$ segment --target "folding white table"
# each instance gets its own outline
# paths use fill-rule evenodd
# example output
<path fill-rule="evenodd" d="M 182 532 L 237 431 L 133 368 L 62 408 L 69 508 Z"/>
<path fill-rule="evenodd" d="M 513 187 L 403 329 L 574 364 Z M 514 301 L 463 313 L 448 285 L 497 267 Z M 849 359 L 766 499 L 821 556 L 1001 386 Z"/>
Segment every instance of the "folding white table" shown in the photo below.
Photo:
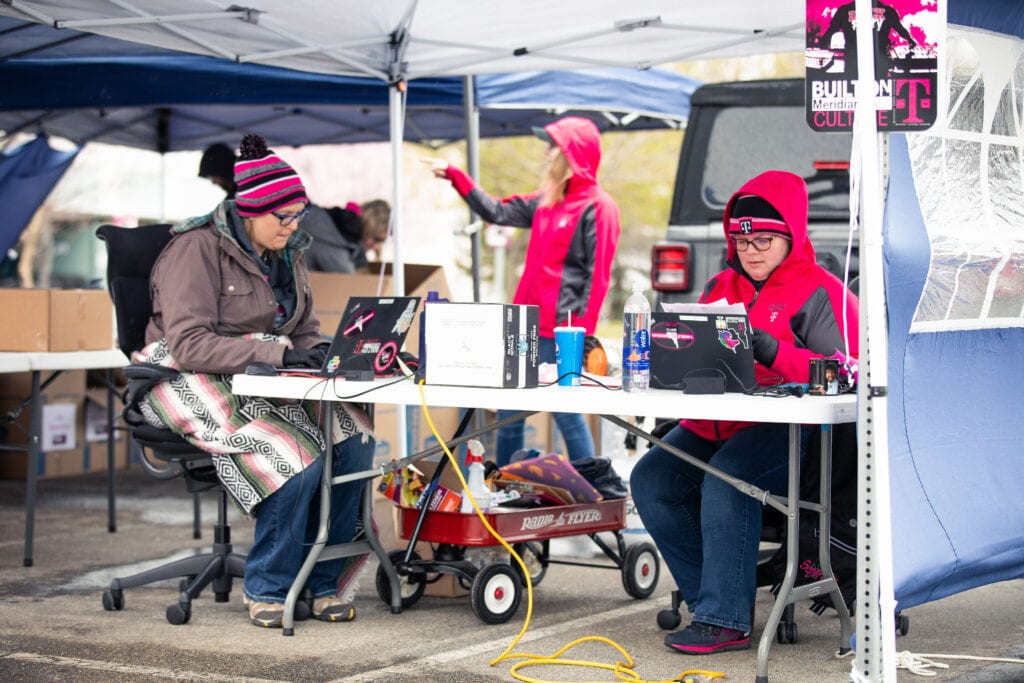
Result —
<path fill-rule="evenodd" d="M 857 404 L 855 395 L 766 397 L 730 393 L 715 395 L 688 395 L 681 392 L 654 389 L 636 394 L 594 386 L 564 387 L 556 385 L 531 389 L 501 389 L 424 385 L 425 405 L 440 407 L 473 407 L 521 411 L 519 415 L 449 441 L 449 448 L 494 429 L 501 424 L 539 412 L 574 412 L 599 415 L 643 439 L 647 439 L 786 515 L 788 563 L 785 576 L 759 644 L 757 682 L 767 681 L 768 651 L 785 607 L 799 600 L 829 594 L 840 616 L 840 650 L 848 651 L 852 632 L 850 617 L 831 568 L 829 547 L 831 468 L 831 425 L 857 421 Z M 620 416 L 737 420 L 789 424 L 790 462 L 788 488 L 784 495 L 763 490 L 721 472 L 662 442 Z M 370 383 L 300 377 L 234 376 L 233 387 L 236 394 L 323 401 L 422 405 L 420 390 L 411 380 L 377 379 Z M 819 504 L 800 501 L 800 426 L 806 424 L 822 425 L 821 495 Z M 819 543 L 819 563 L 824 577 L 811 583 L 794 587 L 798 559 L 799 509 L 818 511 L 823 543 Z M 290 593 L 285 612 L 285 627 L 291 632 L 293 604 L 313 564 L 325 557 L 326 530 L 323 516 L 320 535 Z M 440 451 L 438 446 L 365 472 L 332 478 L 329 467 L 324 467 L 325 486 L 378 476 Z M 385 570 L 393 568 L 375 536 L 362 545 L 363 552 L 376 552 Z M 326 549 L 338 558 L 356 553 L 335 547 Z M 396 576 L 392 578 L 392 603 L 400 602 Z M 363 510 L 371 510 L 368 486 Z M 400 611 L 400 605 L 392 604 L 392 612 Z"/>
<path fill-rule="evenodd" d="M 108 392 L 107 402 L 108 452 L 108 529 L 111 533 L 116 531 L 113 411 L 112 383 L 112 369 L 125 366 L 128 361 L 119 349 L 65 352 L 0 352 L 0 373 L 31 372 L 31 391 L 21 408 L 28 404 L 30 411 L 30 423 L 27 446 L 0 444 L 0 450 L 22 450 L 27 452 L 24 566 L 33 566 L 34 515 L 37 491 L 38 465 L 42 417 L 42 389 L 63 371 L 83 369 L 105 369 Z M 51 373 L 45 381 L 41 381 L 41 372 Z"/>

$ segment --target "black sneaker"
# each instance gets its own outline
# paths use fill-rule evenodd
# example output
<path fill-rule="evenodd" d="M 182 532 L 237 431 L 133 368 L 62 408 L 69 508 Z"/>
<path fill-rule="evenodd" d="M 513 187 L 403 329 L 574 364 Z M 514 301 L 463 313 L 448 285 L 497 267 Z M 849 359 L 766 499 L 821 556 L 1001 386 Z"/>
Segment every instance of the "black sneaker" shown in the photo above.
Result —
<path fill-rule="evenodd" d="M 669 647 L 685 654 L 696 655 L 704 655 L 722 651 L 750 649 L 750 638 L 749 633 L 727 628 L 694 621 L 685 629 L 666 635 L 664 642 Z"/>

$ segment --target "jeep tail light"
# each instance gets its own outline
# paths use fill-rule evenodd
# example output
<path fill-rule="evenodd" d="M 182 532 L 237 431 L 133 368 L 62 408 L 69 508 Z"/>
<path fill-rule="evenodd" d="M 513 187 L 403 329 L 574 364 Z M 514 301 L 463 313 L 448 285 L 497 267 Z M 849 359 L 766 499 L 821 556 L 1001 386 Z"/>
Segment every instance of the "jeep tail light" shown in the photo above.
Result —
<path fill-rule="evenodd" d="M 651 281 L 653 289 L 659 291 L 686 291 L 690 289 L 692 249 L 690 245 L 685 243 L 655 245 L 652 250 L 652 260 Z"/>
<path fill-rule="evenodd" d="M 844 171 L 848 172 L 850 167 L 850 162 L 847 160 L 814 160 L 813 165 L 816 171 Z"/>

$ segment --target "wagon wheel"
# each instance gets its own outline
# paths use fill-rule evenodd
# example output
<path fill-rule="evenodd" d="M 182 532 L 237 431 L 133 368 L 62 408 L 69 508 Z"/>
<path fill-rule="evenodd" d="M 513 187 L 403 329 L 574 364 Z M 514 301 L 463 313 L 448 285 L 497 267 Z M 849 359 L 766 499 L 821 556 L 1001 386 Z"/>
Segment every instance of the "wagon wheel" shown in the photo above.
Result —
<path fill-rule="evenodd" d="M 514 616 L 518 608 L 522 593 L 519 575 L 511 566 L 504 564 L 491 564 L 483 567 L 475 576 L 471 592 L 471 606 L 477 617 L 488 624 L 499 624 L 507 621 Z"/>
<path fill-rule="evenodd" d="M 541 582 L 546 574 L 548 563 L 538 545 L 533 543 L 519 543 L 512 546 L 515 553 L 520 556 L 528 571 L 532 585 L 535 587 Z M 513 562 L 512 567 L 521 573 L 521 569 L 518 563 Z M 525 579 L 520 575 L 521 582 L 525 585 Z"/>
<path fill-rule="evenodd" d="M 658 582 L 660 567 L 657 551 L 651 543 L 640 543 L 629 546 L 623 558 L 622 567 L 622 579 L 625 590 L 631 596 L 638 599 L 644 599 L 650 596 L 656 588 Z"/>
<path fill-rule="evenodd" d="M 424 576 L 420 573 L 404 575 L 399 571 L 399 578 L 402 608 L 408 608 L 415 604 L 422 596 L 425 590 Z M 376 575 L 376 586 L 378 594 L 384 603 L 391 605 L 391 584 L 383 567 L 379 566 Z M 398 564 L 404 560 L 405 550 L 393 550 L 388 553 L 388 560 L 397 568 Z M 422 560 L 417 553 L 413 552 L 410 558 L 410 562 L 416 562 Z"/>

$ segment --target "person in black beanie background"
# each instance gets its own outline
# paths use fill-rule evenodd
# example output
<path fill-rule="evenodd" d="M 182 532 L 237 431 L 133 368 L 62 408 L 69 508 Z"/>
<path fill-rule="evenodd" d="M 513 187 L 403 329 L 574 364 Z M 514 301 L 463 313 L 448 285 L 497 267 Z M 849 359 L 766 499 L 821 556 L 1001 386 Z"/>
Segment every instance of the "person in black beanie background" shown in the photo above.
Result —
<path fill-rule="evenodd" d="M 226 199 L 235 199 L 237 189 L 234 179 L 234 168 L 236 157 L 232 148 L 222 143 L 216 143 L 206 148 L 201 158 L 198 173 L 199 177 L 208 179 L 213 183 L 225 190 L 227 194 Z"/>

